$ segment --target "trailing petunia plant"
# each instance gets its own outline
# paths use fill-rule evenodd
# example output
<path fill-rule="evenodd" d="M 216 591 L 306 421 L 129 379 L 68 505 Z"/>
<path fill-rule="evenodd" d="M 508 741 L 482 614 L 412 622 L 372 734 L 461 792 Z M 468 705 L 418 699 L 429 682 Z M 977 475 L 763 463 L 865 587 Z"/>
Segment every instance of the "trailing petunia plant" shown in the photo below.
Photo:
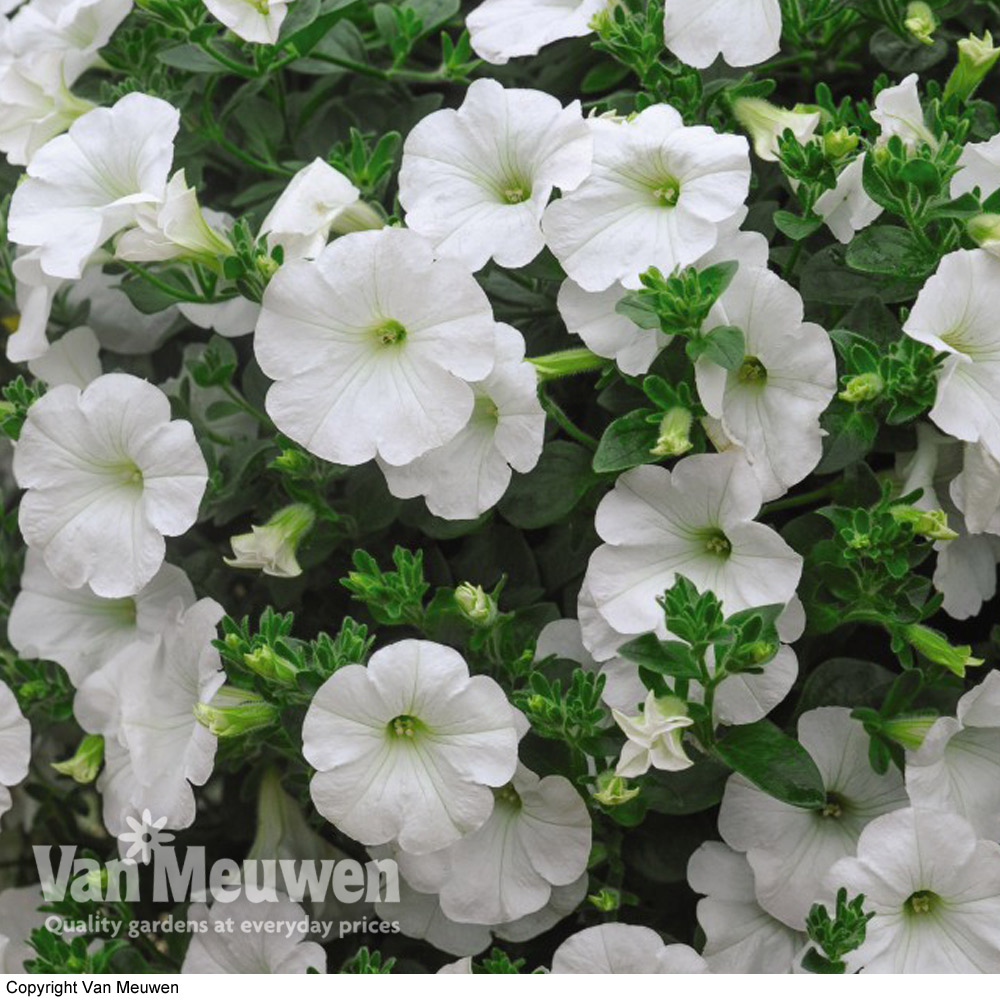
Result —
<path fill-rule="evenodd" d="M 1000 973 L 1000 635 L 995 628 L 1000 536 L 1000 4 L 981 0 L 0 0 L 0 973 Z M 207 881 L 167 879 L 168 862 Z"/>

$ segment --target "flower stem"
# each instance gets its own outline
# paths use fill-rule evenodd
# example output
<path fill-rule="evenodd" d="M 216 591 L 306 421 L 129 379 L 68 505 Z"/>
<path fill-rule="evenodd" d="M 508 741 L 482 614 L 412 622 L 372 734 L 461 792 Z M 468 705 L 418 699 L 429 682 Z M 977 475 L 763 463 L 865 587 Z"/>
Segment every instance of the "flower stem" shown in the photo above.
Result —
<path fill-rule="evenodd" d="M 571 438 L 590 450 L 596 452 L 599 442 L 576 425 L 560 406 L 548 396 L 543 383 L 538 386 L 538 398 L 547 415 L 551 417 Z"/>
<path fill-rule="evenodd" d="M 809 505 L 832 497 L 834 488 L 832 484 L 807 493 L 784 498 L 764 505 L 761 513 L 768 514 Z"/>

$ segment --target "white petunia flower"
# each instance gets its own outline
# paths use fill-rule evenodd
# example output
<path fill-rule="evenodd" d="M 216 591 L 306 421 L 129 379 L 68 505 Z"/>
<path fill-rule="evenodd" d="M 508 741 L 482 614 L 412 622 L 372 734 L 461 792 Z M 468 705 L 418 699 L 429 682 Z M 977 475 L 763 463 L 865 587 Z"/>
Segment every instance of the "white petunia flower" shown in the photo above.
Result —
<path fill-rule="evenodd" d="M 244 336 L 254 331 L 260 315 L 260 304 L 239 296 L 221 302 L 208 304 L 180 303 L 177 308 L 183 317 L 199 328 L 213 330 L 223 336 L 229 338 Z"/>
<path fill-rule="evenodd" d="M 194 718 L 195 705 L 210 701 L 225 680 L 218 653 L 212 645 L 223 610 L 214 600 L 202 599 L 185 610 L 175 601 L 175 615 L 156 636 L 141 638 L 123 649 L 82 683 L 74 703 L 74 714 L 85 730 L 106 736 L 106 765 L 97 783 L 103 797 L 104 823 L 115 836 L 128 829 L 128 819 L 148 810 L 153 817 L 166 817 L 167 829 L 183 829 L 195 822 L 196 804 L 192 786 L 203 786 L 213 771 L 217 738 Z"/>
<path fill-rule="evenodd" d="M 154 207 L 140 211 L 137 216 L 137 225 L 118 236 L 115 246 L 115 255 L 118 259 L 135 262 L 158 262 L 177 259 L 192 259 L 217 264 L 219 259 L 234 252 L 228 237 L 210 224 L 198 201 L 197 192 L 187 184 L 185 170 L 179 170 L 170 179 L 162 202 Z"/>
<path fill-rule="evenodd" d="M 604 923 L 576 933 L 564 941 L 556 950 L 552 963 L 552 974 L 685 974 L 710 972 L 706 962 L 690 946 L 679 944 L 665 945 L 657 932 L 647 927 L 617 923 Z"/>
<path fill-rule="evenodd" d="M 301 925 L 310 919 L 300 904 L 288 900 L 252 902 L 243 895 L 230 902 L 215 901 L 210 908 L 200 902 L 190 906 L 186 919 L 205 925 L 207 930 L 197 929 L 191 939 L 180 974 L 307 974 L 311 967 L 321 974 L 326 972 L 326 953 L 319 943 L 306 941 Z"/>
<path fill-rule="evenodd" d="M 440 110 L 418 122 L 405 141 L 399 178 L 399 200 L 406 212 L 406 225 L 430 241 L 439 256 L 458 260 L 476 272 L 492 258 L 502 267 L 521 267 L 535 258 L 545 246 L 540 221 L 555 187 L 566 193 L 578 187 L 590 174 L 593 150 L 591 132 L 576 101 L 564 109 L 558 99 L 540 91 L 505 88 L 492 79 L 473 81 L 460 108 Z"/>
<path fill-rule="evenodd" d="M 1000 135 L 996 135 L 986 142 L 968 143 L 964 146 L 957 165 L 960 169 L 951 180 L 950 191 L 952 198 L 957 198 L 964 194 L 971 192 L 978 187 L 984 200 L 1000 188 Z"/>
<path fill-rule="evenodd" d="M 396 854 L 403 878 L 417 891 L 437 894 L 442 911 L 452 922 L 493 925 L 509 923 L 539 911 L 548 904 L 554 887 L 567 886 L 577 881 L 586 869 L 591 846 L 591 820 L 584 800 L 565 777 L 553 775 L 541 779 L 521 764 L 509 784 L 494 792 L 494 808 L 484 825 L 443 850 L 424 855 Z"/>
<path fill-rule="evenodd" d="M 490 677 L 469 677 L 466 661 L 452 649 L 427 641 L 405 640 L 376 651 L 367 668 L 356 663 L 339 669 L 317 692 L 303 723 L 303 754 L 317 770 L 311 784 L 311 795 L 319 813 L 349 836 L 371 846 L 395 840 L 402 850 L 421 855 L 444 848 L 483 825 L 489 817 L 494 803 L 493 789 L 503 787 L 513 776 L 516 765 L 517 732 L 515 714 L 501 688 Z"/>
<path fill-rule="evenodd" d="M 984 602 L 995 596 L 997 580 L 996 564 L 1000 557 L 1000 537 L 981 533 L 997 529 L 997 506 L 1000 502 L 1000 466 L 981 444 L 961 444 L 925 422 L 917 425 L 917 449 L 912 454 L 898 456 L 896 477 L 900 482 L 899 495 L 905 495 L 919 488 L 924 492 L 913 506 L 922 510 L 944 510 L 949 528 L 959 537 L 935 542 L 937 561 L 933 577 L 934 586 L 943 596 L 942 610 L 957 619 L 965 619 L 978 614 Z"/>
<path fill-rule="evenodd" d="M 958 703 L 955 718 L 943 717 L 934 722 L 919 748 L 907 754 L 906 785 L 912 806 L 961 815 L 972 824 L 978 836 L 995 841 L 1000 839 L 1000 673 L 994 670 L 977 686 L 964 694 Z"/>
<path fill-rule="evenodd" d="M 710 313 L 705 325 L 706 332 L 718 326 L 735 326 L 744 333 L 744 362 L 733 372 L 703 357 L 695 365 L 698 393 L 709 415 L 721 421 L 726 438 L 742 449 L 757 478 L 765 500 L 775 499 L 808 475 L 821 460 L 823 432 L 818 421 L 838 389 L 836 361 L 829 335 L 818 325 L 804 322 L 804 305 L 797 291 L 768 269 L 741 267 Z"/>
<path fill-rule="evenodd" d="M 262 235 L 266 234 L 271 248 L 279 244 L 283 247 L 286 261 L 316 257 L 327 244 L 331 230 L 360 200 L 360 191 L 347 177 L 323 160 L 317 158 L 293 177 L 266 217 L 260 229 Z"/>
<path fill-rule="evenodd" d="M 861 834 L 856 857 L 844 858 L 833 866 L 825 882 L 830 895 L 845 887 L 849 898 L 863 892 L 866 910 L 876 914 L 868 924 L 865 943 L 846 957 L 850 970 L 874 973 L 1000 973 L 1000 846 L 993 841 L 978 840 L 969 822 L 952 814 L 916 809 L 902 809 L 873 821 Z"/>
<path fill-rule="evenodd" d="M 4 682 L 0 680 L 0 818 L 11 808 L 12 802 L 10 788 L 18 784 L 27 776 L 31 754 L 31 731 L 29 723 L 22 714 L 16 698 L 11 690 Z"/>
<path fill-rule="evenodd" d="M 98 50 L 107 44 L 116 29 L 133 9 L 132 0 L 32 0 L 19 9 L 11 21 L 8 41 L 15 54 L 33 56 L 45 51 L 56 50 L 64 52 L 70 60 L 71 69 L 76 75 L 98 62 Z"/>
<path fill-rule="evenodd" d="M 924 114 L 918 91 L 919 77 L 915 73 L 909 75 L 898 85 L 884 89 L 876 96 L 871 114 L 872 119 L 880 126 L 881 132 L 878 143 L 883 146 L 892 136 L 898 136 L 908 150 L 912 151 L 922 142 L 933 149 L 937 149 L 937 140 L 924 123 Z"/>
<path fill-rule="evenodd" d="M 207 467 L 189 423 L 171 420 L 168 398 L 156 387 L 128 374 L 104 374 L 82 390 L 66 384 L 52 389 L 30 407 L 15 454 L 14 472 L 20 486 L 28 491 L 20 503 L 19 524 L 27 544 L 39 548 L 51 573 L 69 588 L 88 584 L 101 597 L 127 597 L 140 591 L 158 572 L 165 555 L 164 535 L 181 535 L 194 524 L 207 481 Z"/>
<path fill-rule="evenodd" d="M 0 148 L 11 165 L 25 166 L 43 145 L 66 130 L 76 119 L 94 108 L 93 102 L 74 96 L 69 89 L 75 81 L 75 75 L 68 70 L 66 53 L 52 49 L 23 56 L 0 68 L 0 91 L 5 95 L 0 107 Z"/>
<path fill-rule="evenodd" d="M 767 162 L 780 162 L 779 141 L 789 129 L 797 141 L 803 145 L 813 139 L 822 119 L 820 111 L 808 111 L 790 110 L 773 104 L 761 98 L 743 97 L 733 101 L 733 113 L 739 123 L 749 134 L 753 142 L 754 151 L 759 158 Z"/>
<path fill-rule="evenodd" d="M 173 153 L 173 141 L 179 126 L 179 112 L 165 101 L 135 92 L 120 99 L 112 108 L 96 108 L 76 120 L 67 133 L 47 142 L 32 158 L 25 180 L 16 188 L 10 205 L 9 234 L 12 242 L 41 249 L 40 264 L 43 271 L 52 277 L 79 278 L 88 259 L 112 235 L 134 223 L 141 208 L 158 202 L 164 195 Z"/>
<path fill-rule="evenodd" d="M 596 528 L 604 543 L 592 555 L 584 581 L 599 613 L 611 628 L 627 636 L 657 629 L 663 617 L 655 599 L 673 584 L 678 572 L 688 577 L 701 590 L 712 590 L 722 602 L 727 616 L 754 606 L 785 604 L 792 598 L 801 573 L 802 559 L 773 530 L 752 520 L 761 507 L 761 492 L 752 470 L 738 453 L 699 455 L 680 460 L 671 472 L 659 467 L 645 466 L 623 474 L 597 509 Z"/>
<path fill-rule="evenodd" d="M 667 48 L 682 61 L 697 68 L 708 68 L 720 55 L 729 66 L 739 67 L 758 65 L 779 53 L 783 14 L 778 0 L 670 0 L 666 5 L 664 27 Z"/>
<path fill-rule="evenodd" d="M 1000 277 L 1000 261 L 983 250 L 959 250 L 945 256 L 934 275 L 926 282 L 903 328 L 908 336 L 948 355 L 938 375 L 937 396 L 929 417 L 941 430 L 963 441 L 982 443 L 995 459 L 1000 459 L 1000 329 L 995 321 L 995 306 L 992 291 Z"/>
<path fill-rule="evenodd" d="M 761 908 L 756 899 L 753 872 L 743 855 L 716 841 L 707 841 L 695 851 L 688 862 L 687 878 L 692 890 L 704 896 L 697 905 L 697 918 L 707 940 L 703 955 L 711 971 L 716 973 L 757 974 L 787 973 L 791 971 L 795 957 L 805 944 L 805 937 L 773 917 Z"/>
<path fill-rule="evenodd" d="M 488 377 L 495 361 L 495 323 L 488 298 L 467 270 L 456 263 L 434 260 L 431 246 L 414 232 L 388 228 L 377 232 L 350 234 L 335 241 L 313 261 L 296 261 L 280 269 L 267 288 L 254 342 L 256 357 L 265 373 L 276 381 L 267 394 L 266 409 L 281 431 L 326 461 L 349 465 L 361 464 L 378 455 L 390 464 L 403 465 L 454 438 L 472 416 L 476 394 L 469 384 Z"/>
<path fill-rule="evenodd" d="M 863 185 L 864 156 L 862 155 L 843 168 L 838 176 L 836 187 L 823 193 L 816 201 L 814 208 L 817 214 L 822 217 L 837 240 L 844 244 L 850 243 L 856 233 L 873 223 L 882 213 L 883 209 L 866 192 Z"/>
<path fill-rule="evenodd" d="M 949 491 L 951 500 L 962 514 L 968 531 L 972 534 L 987 533 L 1000 536 L 1000 463 L 980 444 L 966 444 L 962 449 L 963 462 L 961 471 L 952 481 Z"/>
<path fill-rule="evenodd" d="M 545 415 L 537 396 L 537 374 L 534 366 L 524 360 L 524 341 L 519 331 L 500 323 L 496 329 L 496 365 L 487 379 L 471 384 L 475 395 L 473 412 L 468 424 L 448 443 L 421 456 L 404 466 L 395 466 L 379 461 L 391 493 L 401 499 L 423 495 L 432 514 L 447 519 L 474 519 L 493 507 L 507 491 L 513 469 L 525 474 L 536 466 L 542 451 L 545 429 Z"/>
<path fill-rule="evenodd" d="M 28 361 L 28 368 L 32 375 L 45 382 L 48 386 L 71 385 L 83 389 L 103 373 L 99 358 L 100 345 L 94 332 L 88 327 L 78 327 L 66 332 L 59 340 L 52 344 L 43 356 Z"/>
<path fill-rule="evenodd" d="M 403 935 L 426 941 L 434 947 L 454 955 L 474 955 L 489 947 L 493 936 L 503 940 L 517 943 L 531 940 L 548 931 L 578 909 L 587 894 L 589 880 L 586 873 L 570 885 L 553 887 L 547 904 L 536 912 L 509 923 L 492 926 L 451 921 L 443 912 L 437 894 L 418 892 L 402 878 L 399 884 L 400 894 L 398 903 L 376 902 L 375 909 L 382 920 L 398 921 Z M 380 848 L 368 851 L 374 857 L 388 857 L 391 852 Z"/>
<path fill-rule="evenodd" d="M 557 40 L 586 36 L 593 30 L 591 26 L 594 17 L 609 6 L 609 0 L 485 0 L 465 19 L 472 47 L 479 57 L 492 64 L 504 65 L 512 58 L 536 54 L 545 46 Z"/>
<path fill-rule="evenodd" d="M 614 360 L 623 373 L 636 376 L 647 373 L 658 355 L 673 339 L 657 330 L 643 330 L 628 318 L 616 311 L 617 305 L 629 290 L 618 281 L 602 292 L 588 292 L 571 279 L 566 279 L 560 289 L 557 302 L 559 311 L 569 331 L 578 335 L 589 349 L 599 356 Z M 733 230 L 721 236 L 718 246 L 693 265 L 704 268 L 723 261 L 736 261 L 741 267 L 763 267 L 767 265 L 769 248 L 765 237 L 758 233 Z"/>
<path fill-rule="evenodd" d="M 594 139 L 593 173 L 573 192 L 552 203 L 543 215 L 544 238 L 570 277 L 587 291 L 604 291 L 616 281 L 634 281 L 639 274 L 654 265 L 666 274 L 695 262 L 719 243 L 724 224 L 740 213 L 749 190 L 750 171 L 749 148 L 746 138 L 719 134 L 707 126 L 685 127 L 679 113 L 667 104 L 654 105 L 627 122 L 598 118 L 588 120 Z"/>
<path fill-rule="evenodd" d="M 288 5 L 295 0 L 204 0 L 205 5 L 214 16 L 235 34 L 245 41 L 272 45 L 277 42 L 281 27 L 288 12 Z"/>
<path fill-rule="evenodd" d="M 618 709 L 612 709 L 612 716 L 627 738 L 615 773 L 624 777 L 637 777 L 646 773 L 651 766 L 663 771 L 678 771 L 691 767 L 693 763 L 684 750 L 682 741 L 684 729 L 693 725 L 693 721 L 687 714 L 685 703 L 673 697 L 658 698 L 650 690 L 645 697 L 642 714 L 630 717 Z"/>
<path fill-rule="evenodd" d="M 99 597 L 87 586 L 69 590 L 51 574 L 37 550 L 28 548 L 19 592 L 11 610 L 8 629 L 10 643 L 23 657 L 53 660 L 64 668 L 73 684 L 78 687 L 90 675 L 108 663 L 122 650 L 138 639 L 156 636 L 174 616 L 174 601 L 180 600 L 183 609 L 195 603 L 194 590 L 183 570 L 165 563 L 150 582 L 133 597 L 112 599 Z"/>
<path fill-rule="evenodd" d="M 736 774 L 728 780 L 719 816 L 719 832 L 730 847 L 745 853 L 755 877 L 757 899 L 763 909 L 792 928 L 803 929 L 812 903 L 817 899 L 822 878 L 834 862 L 853 853 L 859 834 L 872 819 L 907 804 L 902 778 L 894 769 L 881 776 L 872 771 L 868 756 L 869 739 L 861 723 L 851 719 L 849 708 L 829 707 L 808 711 L 799 718 L 798 737 L 822 775 L 827 794 L 827 804 L 819 810 L 807 810 L 780 802 Z"/>
<path fill-rule="evenodd" d="M 266 575 L 281 578 L 291 578 L 301 575 L 302 570 L 297 561 L 296 552 L 299 542 L 311 529 L 315 521 L 315 513 L 309 505 L 296 503 L 288 506 L 277 512 L 263 525 L 251 525 L 251 533 L 231 537 L 230 541 L 234 554 L 233 558 L 223 558 L 227 565 L 234 568 L 260 570 Z"/>
<path fill-rule="evenodd" d="M 12 263 L 11 268 L 15 281 L 15 299 L 18 310 L 16 330 L 12 332 L 6 343 L 6 358 L 15 363 L 22 363 L 43 356 L 49 347 L 47 329 L 55 295 L 65 283 L 62 279 L 51 278 L 42 271 L 40 263 L 40 251 L 36 249 L 28 251 L 20 250 Z"/>

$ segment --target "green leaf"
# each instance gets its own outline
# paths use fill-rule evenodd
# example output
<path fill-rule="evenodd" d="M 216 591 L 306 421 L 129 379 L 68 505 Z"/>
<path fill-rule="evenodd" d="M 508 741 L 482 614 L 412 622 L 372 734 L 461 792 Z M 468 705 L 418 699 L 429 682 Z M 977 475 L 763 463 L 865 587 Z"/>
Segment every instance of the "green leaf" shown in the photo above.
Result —
<path fill-rule="evenodd" d="M 617 303 L 615 309 L 616 313 L 625 316 L 643 330 L 657 330 L 660 326 L 659 315 L 647 299 L 637 292 L 630 292 Z"/>
<path fill-rule="evenodd" d="M 878 421 L 872 414 L 857 409 L 850 404 L 835 400 L 828 410 L 821 416 L 821 425 L 827 435 L 823 441 L 823 457 L 815 472 L 823 475 L 840 471 L 865 457 L 873 446 L 878 432 Z"/>
<path fill-rule="evenodd" d="M 924 198 L 929 198 L 938 194 L 942 185 L 941 176 L 936 166 L 928 160 L 918 159 L 912 159 L 905 162 L 900 171 L 900 177 L 909 184 L 917 188 Z"/>
<path fill-rule="evenodd" d="M 775 211 L 773 218 L 776 226 L 784 235 L 795 241 L 804 240 L 820 229 L 824 223 L 823 217 L 813 216 L 803 218 L 785 210 Z"/>
<path fill-rule="evenodd" d="M 617 472 L 658 461 L 659 457 L 651 453 L 658 440 L 657 426 L 648 419 L 653 412 L 648 409 L 639 409 L 615 420 L 605 430 L 593 459 L 592 468 L 597 473 Z"/>
<path fill-rule="evenodd" d="M 922 278 L 929 274 L 937 263 L 937 258 L 923 249 L 909 230 L 893 226 L 873 226 L 858 233 L 847 248 L 846 261 L 851 268 L 862 272 L 899 277 Z"/>
<path fill-rule="evenodd" d="M 741 328 L 730 326 L 720 326 L 715 328 L 701 338 L 689 344 L 689 356 L 693 355 L 692 360 L 704 358 L 730 371 L 738 369 L 745 359 L 745 338 Z"/>
<path fill-rule="evenodd" d="M 346 12 L 346 8 L 351 6 L 359 0 L 323 0 L 319 14 L 306 26 L 289 35 L 282 37 L 282 43 L 288 46 L 301 56 L 305 56 L 315 48 Z M 289 19 L 293 16 L 290 12 Z"/>
<path fill-rule="evenodd" d="M 500 513 L 515 527 L 526 529 L 542 528 L 557 522 L 570 513 L 579 501 L 599 480 L 591 468 L 592 455 L 580 445 L 557 439 L 547 444 L 539 463 L 531 473 L 516 476 L 499 506 Z"/>
<path fill-rule="evenodd" d="M 893 681 L 894 675 L 884 667 L 876 663 L 850 658 L 835 658 L 826 661 L 813 670 L 805 680 L 796 710 L 797 715 L 816 707 L 841 705 L 851 707 L 863 706 L 876 707 L 880 706 L 884 692 Z"/>
<path fill-rule="evenodd" d="M 175 305 L 177 301 L 175 297 L 137 276 L 127 276 L 122 281 L 120 287 L 135 308 L 145 314 L 155 314 Z"/>
<path fill-rule="evenodd" d="M 681 642 L 660 640 L 654 633 L 648 633 L 628 642 L 618 649 L 618 655 L 645 668 L 666 676 L 698 679 L 702 675 L 699 666 L 687 644 Z"/>
<path fill-rule="evenodd" d="M 156 56 L 158 60 L 168 66 L 194 73 L 218 73 L 225 72 L 225 67 L 218 61 L 195 45 L 185 43 L 157 52 Z"/>
<path fill-rule="evenodd" d="M 581 93 L 586 94 L 601 93 L 611 89 L 627 77 L 630 71 L 628 66 L 612 62 L 602 62 L 590 69 L 581 83 Z"/>
<path fill-rule="evenodd" d="M 822 809 L 826 802 L 826 793 L 821 774 L 813 760 L 803 746 L 767 719 L 752 724 L 728 728 L 715 747 L 717 757 L 763 791 L 783 802 L 804 809 Z"/>
<path fill-rule="evenodd" d="M 697 762 L 693 767 L 677 772 L 653 772 L 652 779 L 643 792 L 643 798 L 647 800 L 650 810 L 668 815 L 691 815 L 713 807 L 721 801 L 729 771 L 714 761 L 705 759 Z"/>

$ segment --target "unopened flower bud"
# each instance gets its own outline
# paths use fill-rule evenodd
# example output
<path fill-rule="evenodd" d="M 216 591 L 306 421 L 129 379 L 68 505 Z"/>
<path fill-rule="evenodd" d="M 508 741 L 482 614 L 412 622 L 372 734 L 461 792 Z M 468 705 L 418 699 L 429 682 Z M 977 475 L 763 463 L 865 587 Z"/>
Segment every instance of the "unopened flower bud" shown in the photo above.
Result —
<path fill-rule="evenodd" d="M 253 672 L 266 679 L 285 684 L 294 684 L 298 671 L 296 665 L 286 658 L 278 654 L 272 647 L 266 645 L 244 654 L 243 659 L 244 664 Z"/>
<path fill-rule="evenodd" d="M 621 805 L 630 801 L 640 794 L 640 789 L 630 787 L 627 779 L 616 774 L 611 770 L 603 772 L 597 776 L 597 790 L 591 793 L 594 800 L 607 807 L 613 807 Z"/>
<path fill-rule="evenodd" d="M 283 508 L 275 514 L 262 526 L 252 524 L 250 533 L 234 536 L 230 540 L 234 553 L 234 558 L 223 558 L 230 567 L 245 569 L 259 569 L 266 575 L 282 578 L 293 578 L 303 573 L 296 559 L 296 550 L 301 540 L 311 529 L 315 521 L 315 514 L 308 504 L 296 503 Z"/>
<path fill-rule="evenodd" d="M 860 136 L 853 133 L 845 126 L 827 133 L 823 137 L 823 150 L 826 157 L 830 160 L 836 161 L 853 153 L 858 147 L 860 143 Z"/>
<path fill-rule="evenodd" d="M 223 685 L 210 703 L 199 702 L 194 707 L 194 714 L 197 720 L 219 738 L 240 736 L 272 725 L 278 720 L 278 709 L 253 692 L 246 691 Z"/>
<path fill-rule="evenodd" d="M 937 720 L 938 716 L 934 714 L 922 714 L 898 716 L 883 723 L 882 728 L 883 734 L 908 750 L 916 750 L 920 748 L 929 730 Z"/>
<path fill-rule="evenodd" d="M 938 25 L 933 11 L 929 5 L 921 0 L 908 4 L 904 21 L 905 28 L 916 40 L 926 45 L 932 45 L 934 41 L 933 34 Z"/>
<path fill-rule="evenodd" d="M 911 624 L 903 628 L 902 633 L 904 639 L 926 658 L 932 662 L 945 667 L 959 677 L 964 677 L 968 666 L 981 666 L 984 661 L 971 655 L 971 647 L 967 645 L 959 646 L 952 646 L 944 635 L 926 626 L 919 624 Z"/>
<path fill-rule="evenodd" d="M 846 383 L 844 390 L 839 393 L 838 398 L 848 403 L 856 403 L 872 401 L 880 397 L 885 387 L 884 379 L 876 372 L 868 372 L 851 377 Z"/>
<path fill-rule="evenodd" d="M 945 98 L 956 96 L 963 100 L 969 99 L 1000 57 L 1000 48 L 994 46 L 991 33 L 987 30 L 981 40 L 973 35 L 958 42 L 958 63 L 947 82 L 944 93 Z"/>
<path fill-rule="evenodd" d="M 482 587 L 467 582 L 460 585 L 455 591 L 455 600 L 461 615 L 470 622 L 480 628 L 490 628 L 495 622 L 498 615 L 498 606 L 492 597 L 486 593 Z"/>
<path fill-rule="evenodd" d="M 271 466 L 280 471 L 288 473 L 294 476 L 301 476 L 308 475 L 313 467 L 312 459 L 308 454 L 296 448 L 287 448 L 279 456 L 272 461 Z"/>
<path fill-rule="evenodd" d="M 80 743 L 73 757 L 61 762 L 52 763 L 53 768 L 60 773 L 68 776 L 80 784 L 88 784 L 95 779 L 102 765 L 104 756 L 104 738 L 99 735 L 87 735 Z"/>
<path fill-rule="evenodd" d="M 762 160 L 776 162 L 779 158 L 779 139 L 789 128 L 797 140 L 803 144 L 813 137 L 821 119 L 821 111 L 811 111 L 787 110 L 760 98 L 742 97 L 732 102 L 732 110 L 736 119 L 752 139 L 755 152 Z"/>
<path fill-rule="evenodd" d="M 897 523 L 911 524 L 914 533 L 935 541 L 949 541 L 958 538 L 958 534 L 948 526 L 947 515 L 943 510 L 923 510 L 905 505 L 898 505 L 891 508 L 890 513 Z"/>
<path fill-rule="evenodd" d="M 675 407 L 666 412 L 660 423 L 657 442 L 650 454 L 660 457 L 676 457 L 684 454 L 693 447 L 689 436 L 693 420 L 693 415 L 690 410 L 683 407 Z"/>
<path fill-rule="evenodd" d="M 982 248 L 995 255 L 1000 255 L 1000 215 L 986 213 L 975 216 L 967 222 L 967 230 L 971 238 Z"/>
<path fill-rule="evenodd" d="M 600 911 L 606 913 L 616 912 L 621 907 L 621 893 L 617 890 L 606 887 L 601 889 L 598 893 L 592 894 L 587 897 L 590 902 Z"/>

